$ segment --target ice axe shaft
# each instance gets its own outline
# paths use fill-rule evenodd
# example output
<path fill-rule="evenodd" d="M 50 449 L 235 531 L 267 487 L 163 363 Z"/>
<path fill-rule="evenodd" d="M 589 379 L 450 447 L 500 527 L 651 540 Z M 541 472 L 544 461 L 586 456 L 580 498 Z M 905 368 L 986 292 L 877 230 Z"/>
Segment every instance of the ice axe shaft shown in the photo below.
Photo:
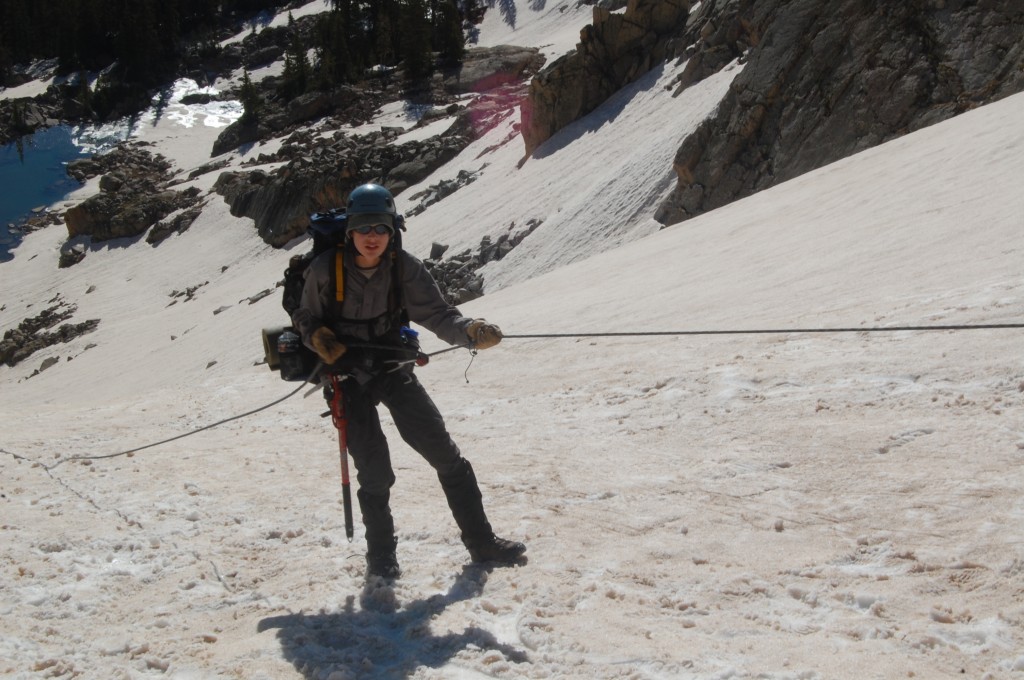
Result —
<path fill-rule="evenodd" d="M 342 496 L 344 512 L 346 537 L 350 543 L 354 536 L 354 529 L 349 470 L 347 448 L 347 424 L 341 387 L 342 378 L 334 373 L 330 374 L 332 390 L 331 409 L 332 421 L 338 432 L 342 487 Z"/>

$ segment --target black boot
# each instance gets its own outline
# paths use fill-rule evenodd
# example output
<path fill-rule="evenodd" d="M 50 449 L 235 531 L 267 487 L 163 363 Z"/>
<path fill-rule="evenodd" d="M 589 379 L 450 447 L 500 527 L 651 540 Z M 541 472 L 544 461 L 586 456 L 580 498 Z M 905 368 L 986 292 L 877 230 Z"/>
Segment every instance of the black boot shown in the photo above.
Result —
<path fill-rule="evenodd" d="M 461 531 L 462 541 L 469 551 L 473 562 L 487 562 L 514 563 L 526 552 L 525 544 L 496 537 L 484 511 L 481 492 L 472 467 L 467 460 L 461 459 L 462 464 L 458 466 L 455 473 L 439 477 L 451 511 Z"/>
<path fill-rule="evenodd" d="M 517 563 L 526 551 L 526 547 L 523 543 L 501 538 L 492 534 L 487 538 L 465 543 L 473 562 L 491 562 L 507 564 Z"/>
<path fill-rule="evenodd" d="M 369 549 L 366 556 L 367 566 L 366 575 L 392 580 L 400 578 L 401 574 L 401 570 L 397 560 L 395 549 L 387 550 L 377 550 Z"/>
<path fill-rule="evenodd" d="M 389 492 L 382 495 L 365 493 L 361 488 L 357 494 L 366 534 L 367 550 L 366 556 L 368 576 L 376 576 L 388 579 L 400 578 L 401 572 L 396 555 L 397 540 L 394 531 L 394 525 L 389 505 Z"/>

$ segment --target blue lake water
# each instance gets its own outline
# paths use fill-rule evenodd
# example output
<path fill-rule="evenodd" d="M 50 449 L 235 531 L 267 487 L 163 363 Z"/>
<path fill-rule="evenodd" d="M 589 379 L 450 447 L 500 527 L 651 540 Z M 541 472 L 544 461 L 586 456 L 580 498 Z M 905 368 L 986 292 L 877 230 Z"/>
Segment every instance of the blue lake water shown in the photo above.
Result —
<path fill-rule="evenodd" d="M 155 125 L 161 120 L 171 120 L 187 128 L 199 122 L 206 126 L 225 127 L 240 117 L 244 110 L 240 102 L 216 100 L 206 104 L 181 104 L 188 94 L 219 94 L 211 87 L 200 87 L 194 80 L 182 79 L 153 99 L 153 107 L 137 116 L 101 125 L 76 127 L 58 126 L 42 130 L 15 143 L 0 147 L 0 262 L 11 260 L 22 235 L 10 225 L 17 225 L 36 208 L 51 205 L 79 187 L 79 183 L 66 175 L 66 164 L 75 159 L 103 153 L 136 136 L 140 126 Z"/>
<path fill-rule="evenodd" d="M 20 233 L 10 231 L 10 227 L 29 215 L 34 208 L 48 205 L 57 201 L 80 186 L 78 182 L 68 176 L 65 169 L 67 161 L 91 155 L 73 142 L 72 129 L 66 126 L 57 126 L 39 131 L 22 139 L 20 152 L 18 143 L 12 143 L 0 148 L 0 262 L 12 259 L 12 251 L 20 241 Z"/>

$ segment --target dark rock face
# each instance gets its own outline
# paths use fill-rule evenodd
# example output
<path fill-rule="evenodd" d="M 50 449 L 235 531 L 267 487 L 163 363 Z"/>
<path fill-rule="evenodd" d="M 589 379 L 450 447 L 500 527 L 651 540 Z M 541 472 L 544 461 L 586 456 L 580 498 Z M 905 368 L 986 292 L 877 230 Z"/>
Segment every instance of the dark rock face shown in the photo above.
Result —
<path fill-rule="evenodd" d="M 933 0 L 886 4 L 861 0 L 747 0 L 724 4 L 724 12 L 709 5 L 702 27 L 704 35 L 684 74 L 677 94 L 744 50 L 747 63 L 713 117 L 705 121 L 681 146 L 674 161 L 679 186 L 659 209 L 656 219 L 669 226 L 865 149 L 951 117 L 966 110 L 1024 90 L 1024 4 L 1009 0 L 975 3 Z"/>
<path fill-rule="evenodd" d="M 101 174 L 100 193 L 69 209 L 64 216 L 70 238 L 89 235 L 95 243 L 116 238 L 137 236 L 174 211 L 195 205 L 199 191 L 195 189 L 179 192 L 165 188 L 169 179 L 170 163 L 160 155 L 153 156 L 139 146 L 123 145 L 109 153 L 70 163 L 68 167 L 68 174 L 81 181 Z"/>
<path fill-rule="evenodd" d="M 18 327 L 6 331 L 0 344 L 0 363 L 13 366 L 40 350 L 57 344 L 67 342 L 74 338 L 92 331 L 98 327 L 99 320 L 91 320 L 75 324 L 71 323 L 62 323 L 71 318 L 76 310 L 75 306 L 68 306 L 63 300 L 55 300 L 56 304 L 44 310 L 37 315 L 21 322 Z M 48 330 L 58 324 L 62 324 L 53 331 Z"/>
<path fill-rule="evenodd" d="M 305 232 L 310 213 L 343 205 L 347 193 L 359 183 L 341 174 L 328 176 L 321 173 L 285 172 L 272 175 L 262 171 L 255 171 L 248 173 L 231 172 L 222 174 L 213 189 L 222 195 L 231 207 L 232 216 L 252 218 L 261 237 L 269 244 L 279 247 Z"/>
<path fill-rule="evenodd" d="M 457 305 L 481 297 L 484 293 L 484 279 L 478 270 L 489 262 L 501 260 L 537 228 L 542 223 L 532 220 L 519 230 L 514 232 L 515 224 L 510 226 L 508 232 L 500 235 L 495 240 L 488 236 L 484 236 L 475 254 L 470 248 L 446 259 L 442 259 L 448 249 L 447 245 L 433 243 L 429 259 L 424 260 L 424 264 L 435 280 L 444 297 L 452 304 Z"/>
<path fill-rule="evenodd" d="M 247 173 L 229 172 L 221 174 L 214 188 L 229 204 L 233 215 L 253 218 L 260 236 L 270 245 L 282 246 L 292 239 L 305 233 L 310 213 L 343 206 L 351 189 L 365 182 L 374 181 L 386 186 L 396 195 L 412 184 L 419 182 L 440 166 L 454 158 L 472 140 L 467 121 L 459 120 L 444 134 L 434 138 L 397 145 L 390 143 L 399 133 L 394 129 L 358 136 L 337 132 L 328 139 L 310 131 L 300 131 L 293 134 L 276 154 L 258 158 L 259 163 L 288 160 L 288 164 L 270 172 L 257 169 Z"/>

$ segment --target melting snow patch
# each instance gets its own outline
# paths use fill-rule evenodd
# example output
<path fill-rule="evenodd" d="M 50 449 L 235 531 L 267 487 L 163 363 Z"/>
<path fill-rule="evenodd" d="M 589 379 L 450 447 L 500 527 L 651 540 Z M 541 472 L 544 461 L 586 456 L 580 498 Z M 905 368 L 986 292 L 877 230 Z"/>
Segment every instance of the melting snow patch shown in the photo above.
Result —
<path fill-rule="evenodd" d="M 991 618 L 967 624 L 952 624 L 932 629 L 933 637 L 948 645 L 970 654 L 979 654 L 1001 649 L 1011 649 L 1012 634 L 1004 623 L 997 619 Z"/>
<path fill-rule="evenodd" d="M 145 112 L 141 118 L 142 122 L 153 126 L 162 115 L 186 128 L 190 128 L 200 121 L 206 126 L 217 128 L 226 127 L 240 118 L 245 111 L 239 101 L 211 101 L 204 103 L 186 104 L 182 101 L 190 95 L 205 95 L 216 96 L 219 92 L 213 87 L 200 87 L 196 81 L 189 79 L 180 79 L 174 83 L 171 89 L 153 98 L 153 107 Z M 140 131 L 141 127 L 136 127 L 136 132 Z"/>

